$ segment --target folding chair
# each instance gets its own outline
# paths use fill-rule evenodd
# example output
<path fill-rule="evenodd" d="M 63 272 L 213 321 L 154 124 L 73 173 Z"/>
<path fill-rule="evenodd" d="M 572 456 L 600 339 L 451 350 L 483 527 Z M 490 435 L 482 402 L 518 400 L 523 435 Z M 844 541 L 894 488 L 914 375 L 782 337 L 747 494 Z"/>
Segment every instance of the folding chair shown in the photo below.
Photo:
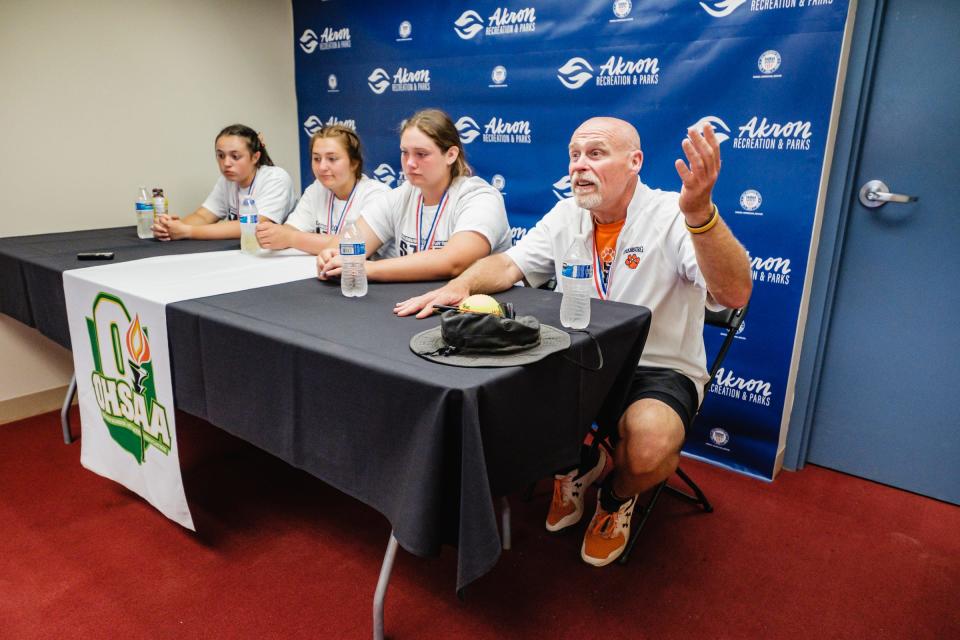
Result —
<path fill-rule="evenodd" d="M 666 479 L 655 487 L 647 504 L 639 514 L 639 521 L 635 523 L 631 530 L 631 536 L 624 551 L 618 559 L 619 564 L 626 564 L 634 545 L 664 489 L 685 500 L 699 506 L 707 513 L 713 512 L 713 508 L 704 493 L 692 479 L 678 467 L 675 473 L 693 493 L 692 494 L 668 484 Z M 721 346 L 710 367 L 709 378 L 704 390 L 704 400 L 706 398 L 710 383 L 714 378 L 730 347 L 747 311 L 747 306 L 736 309 L 725 309 L 721 311 L 705 310 L 705 325 L 726 329 L 726 334 Z M 694 419 L 699 413 L 699 407 Z"/>

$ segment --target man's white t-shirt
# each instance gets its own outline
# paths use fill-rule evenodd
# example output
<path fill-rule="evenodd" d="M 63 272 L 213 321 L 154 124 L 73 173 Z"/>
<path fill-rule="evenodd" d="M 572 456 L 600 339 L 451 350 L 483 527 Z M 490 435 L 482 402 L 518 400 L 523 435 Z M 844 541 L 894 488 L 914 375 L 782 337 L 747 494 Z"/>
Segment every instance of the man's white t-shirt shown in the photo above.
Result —
<path fill-rule="evenodd" d="M 398 257 L 423 250 L 442 248 L 454 234 L 465 231 L 474 231 L 486 238 L 490 245 L 492 253 L 501 252 L 510 247 L 511 241 L 504 203 L 500 193 L 480 177 L 460 177 L 453 179 L 442 202 L 437 206 L 423 206 L 420 189 L 407 182 L 372 202 L 361 211 L 361 215 L 377 236 L 388 247 L 384 258 Z"/>
<path fill-rule="evenodd" d="M 258 168 L 253 181 L 249 187 L 241 189 L 237 183 L 228 180 L 221 175 L 218 179 L 213 189 L 201 206 L 210 211 L 220 219 L 234 220 L 238 218 L 241 191 L 243 195 L 249 194 L 255 198 L 258 214 L 278 223 L 283 223 L 298 201 L 290 175 L 280 167 L 265 165 Z"/>
<path fill-rule="evenodd" d="M 708 380 L 703 335 L 704 308 L 708 297 L 705 282 L 696 260 L 694 248 L 678 205 L 678 193 L 651 189 L 639 181 L 627 210 L 627 216 L 617 241 L 615 255 L 607 281 L 606 299 L 645 306 L 652 310 L 651 327 L 638 365 L 673 369 L 691 378 L 702 400 L 703 388 Z M 573 197 L 560 202 L 507 252 L 532 286 L 538 286 L 552 277 L 558 281 L 558 291 L 562 291 L 561 262 L 576 236 L 585 234 L 588 248 L 594 244 L 591 212 L 578 207 Z M 591 297 L 602 297 L 595 278 Z"/>
<path fill-rule="evenodd" d="M 378 181 L 369 179 L 364 175 L 356 184 L 353 192 L 347 201 L 339 200 L 333 192 L 317 181 L 308 186 L 293 212 L 286 218 L 286 223 L 304 232 L 331 234 L 337 234 L 351 222 L 355 221 L 376 197 L 383 197 L 391 191 L 388 186 Z"/>

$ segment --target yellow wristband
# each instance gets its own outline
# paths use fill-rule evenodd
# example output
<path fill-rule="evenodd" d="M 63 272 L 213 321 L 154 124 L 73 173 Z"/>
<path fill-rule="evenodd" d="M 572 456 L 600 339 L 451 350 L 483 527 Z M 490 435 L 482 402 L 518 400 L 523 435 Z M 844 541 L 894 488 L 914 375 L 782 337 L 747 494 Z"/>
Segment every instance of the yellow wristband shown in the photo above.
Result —
<path fill-rule="evenodd" d="M 695 227 L 686 224 L 686 227 L 689 232 L 693 234 L 701 234 L 706 232 L 713 228 L 720 220 L 719 212 L 716 204 L 713 204 L 713 210 L 710 219 L 702 225 Z"/>

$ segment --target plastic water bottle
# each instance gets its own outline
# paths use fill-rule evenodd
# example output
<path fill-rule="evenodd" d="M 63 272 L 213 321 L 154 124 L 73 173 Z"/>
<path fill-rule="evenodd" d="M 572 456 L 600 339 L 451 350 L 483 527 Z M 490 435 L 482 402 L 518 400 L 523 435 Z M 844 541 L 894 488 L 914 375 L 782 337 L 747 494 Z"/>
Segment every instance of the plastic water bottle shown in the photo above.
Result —
<path fill-rule="evenodd" d="M 256 237 L 256 229 L 259 219 L 258 210 L 253 196 L 248 194 L 241 197 L 239 212 L 239 219 L 241 227 L 241 251 L 251 255 L 257 255 L 261 249 Z"/>
<path fill-rule="evenodd" d="M 577 236 L 574 240 L 563 259 L 561 274 L 562 297 L 560 315 L 561 325 L 573 329 L 582 329 L 588 326 L 590 319 L 590 298 L 592 283 L 592 254 L 588 252 L 585 236 Z"/>
<path fill-rule="evenodd" d="M 154 207 L 149 197 L 145 185 L 139 188 L 139 194 L 135 204 L 137 224 L 137 234 L 140 239 L 148 239 L 153 238 L 152 226 L 154 222 Z"/>
<path fill-rule="evenodd" d="M 154 188 L 152 191 L 153 199 L 152 199 L 155 218 L 168 213 L 168 206 L 167 199 L 162 188 Z"/>
<path fill-rule="evenodd" d="M 341 233 L 339 248 L 342 259 L 341 288 L 342 294 L 347 297 L 362 297 L 367 294 L 368 284 L 365 269 L 366 256 L 364 239 L 355 222 L 351 222 Z"/>

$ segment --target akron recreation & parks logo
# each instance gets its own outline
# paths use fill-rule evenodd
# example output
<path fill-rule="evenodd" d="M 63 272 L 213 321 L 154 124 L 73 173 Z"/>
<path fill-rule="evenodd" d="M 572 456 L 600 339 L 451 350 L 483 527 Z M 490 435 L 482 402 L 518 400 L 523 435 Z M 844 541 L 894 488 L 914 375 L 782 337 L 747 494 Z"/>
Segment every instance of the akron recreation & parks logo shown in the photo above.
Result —
<path fill-rule="evenodd" d="M 733 140 L 733 148 L 755 150 L 790 150 L 807 151 L 811 149 L 812 127 L 811 121 L 798 120 L 781 123 L 770 121 L 765 117 L 760 117 L 755 115 L 739 128 L 738 136 Z"/>
<path fill-rule="evenodd" d="M 461 141 L 465 144 L 470 144 L 479 137 L 485 143 L 497 143 L 528 144 L 532 143 L 532 134 L 529 120 L 508 120 L 495 116 L 485 123 L 482 130 L 476 121 L 471 116 L 463 116 L 455 122 Z"/>
<path fill-rule="evenodd" d="M 776 73 L 779 69 L 781 65 L 782 59 L 779 52 L 771 49 L 763 52 L 758 59 L 757 66 L 760 73 L 753 76 L 755 78 L 781 78 L 782 74 Z"/>
<path fill-rule="evenodd" d="M 553 193 L 558 200 L 564 200 L 573 197 L 570 175 L 565 175 L 553 184 Z"/>
<path fill-rule="evenodd" d="M 777 257 L 769 257 L 749 256 L 751 265 L 752 279 L 756 282 L 763 282 L 786 286 L 790 284 L 791 268 L 791 261 L 789 258 Z"/>
<path fill-rule="evenodd" d="M 595 69 L 584 57 L 572 57 L 558 69 L 557 77 L 566 88 L 573 90 L 579 89 L 593 78 L 595 86 L 619 86 L 658 85 L 660 78 L 660 62 L 658 57 L 649 57 L 632 59 L 617 55 L 612 55 Z"/>
<path fill-rule="evenodd" d="M 772 395 L 771 383 L 762 379 L 746 378 L 737 374 L 734 370 L 724 367 L 720 367 L 710 385 L 710 392 L 741 401 L 770 407 Z"/>
<path fill-rule="evenodd" d="M 513 11 L 503 7 L 498 7 L 485 22 L 480 14 L 471 9 L 464 11 L 453 23 L 454 31 L 461 39 L 468 40 L 474 38 L 482 31 L 487 36 L 496 36 L 525 33 L 533 33 L 536 29 L 536 11 L 534 7 L 527 7 Z"/>
<path fill-rule="evenodd" d="M 487 87 L 494 88 L 503 88 L 509 86 L 506 84 L 507 72 L 505 67 L 501 65 L 496 65 L 491 72 L 491 83 Z"/>
<path fill-rule="evenodd" d="M 759 210 L 763 200 L 760 192 L 754 189 L 747 189 L 741 193 L 739 200 L 739 208 L 734 211 L 735 214 L 744 215 L 763 216 L 763 212 Z"/>
<path fill-rule="evenodd" d="M 93 300 L 91 317 L 85 317 L 94 366 L 91 377 L 95 398 L 105 425 L 111 438 L 124 450 L 131 454 L 142 465 L 151 446 L 164 455 L 169 455 L 172 441 L 167 412 L 164 406 L 158 402 L 147 326 L 142 326 L 138 313 L 132 316 L 123 301 L 114 295 L 100 292 Z"/>
<path fill-rule="evenodd" d="M 347 27 L 337 28 L 327 27 L 322 30 L 318 36 L 314 34 L 317 43 L 314 47 L 321 50 L 330 50 L 347 48 L 351 48 L 351 38 L 350 29 Z"/>
<path fill-rule="evenodd" d="M 712 428 L 709 432 L 709 436 L 710 442 L 717 447 L 723 448 L 729 443 L 730 439 L 729 433 L 725 430 L 721 428 Z"/>
<path fill-rule="evenodd" d="M 355 132 L 357 129 L 355 119 L 340 119 L 335 116 L 330 116 L 325 122 L 315 115 L 311 115 L 303 124 L 303 129 L 307 136 L 312 136 L 321 129 L 326 126 L 340 125 L 349 128 Z"/>
<path fill-rule="evenodd" d="M 368 87 L 376 94 L 383 94 L 388 88 L 393 92 L 425 92 L 431 90 L 430 69 L 424 69 L 410 70 L 402 66 L 391 76 L 382 68 L 375 68 L 367 78 Z"/>
<path fill-rule="evenodd" d="M 392 188 L 401 186 L 405 180 L 403 173 L 395 171 L 392 166 L 386 163 L 381 163 L 373 172 L 374 178 Z"/>
<path fill-rule="evenodd" d="M 728 125 L 720 117 L 713 115 L 708 115 L 701 118 L 694 123 L 688 126 L 688 129 L 693 129 L 698 132 L 702 133 L 705 126 L 708 124 L 713 128 L 715 137 L 720 145 L 730 138 L 731 131 Z"/>
<path fill-rule="evenodd" d="M 398 36 L 396 39 L 397 42 L 406 42 L 412 40 L 412 25 L 409 21 L 403 20 L 400 24 L 398 28 Z"/>
<path fill-rule="evenodd" d="M 808 8 L 833 4 L 833 0 L 750 0 L 749 7 L 749 12 L 761 12 L 779 10 L 804 10 Z M 699 2 L 702 9 L 714 18 L 724 18 L 730 15 L 748 1 L 746 0 L 708 0 Z"/>
<path fill-rule="evenodd" d="M 303 33 L 299 39 L 299 45 L 304 52 L 308 54 L 312 53 L 318 47 L 318 40 L 317 35 L 313 30 L 308 28 Z"/>

